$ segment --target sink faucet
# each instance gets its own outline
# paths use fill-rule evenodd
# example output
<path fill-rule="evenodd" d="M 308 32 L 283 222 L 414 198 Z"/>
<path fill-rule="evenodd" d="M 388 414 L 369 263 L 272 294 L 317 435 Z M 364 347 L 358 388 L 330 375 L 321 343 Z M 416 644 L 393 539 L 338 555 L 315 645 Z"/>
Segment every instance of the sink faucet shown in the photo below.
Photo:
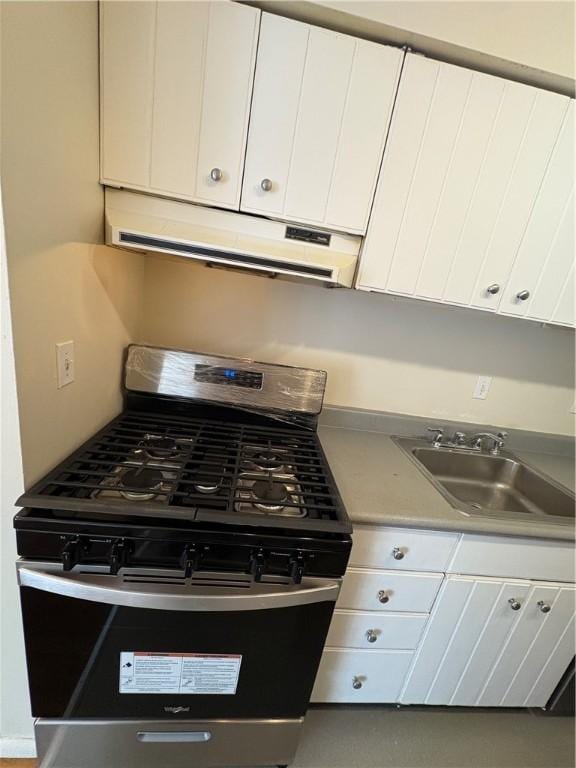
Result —
<path fill-rule="evenodd" d="M 493 446 L 489 453 L 495 456 L 499 455 L 500 451 L 503 447 L 508 436 L 506 432 L 498 432 L 497 435 L 487 432 L 479 432 L 471 437 L 471 447 L 477 449 L 481 449 L 484 439 L 489 439 L 493 441 Z"/>
<path fill-rule="evenodd" d="M 475 434 L 468 439 L 465 432 L 456 431 L 451 439 L 444 440 L 444 428 L 432 428 L 428 427 L 427 431 L 433 433 L 432 444 L 433 448 L 457 448 L 463 450 L 482 452 L 484 439 L 493 440 L 493 445 L 489 452 L 494 456 L 498 455 L 503 447 L 508 436 L 506 432 L 499 432 L 495 434 L 488 432 L 479 432 Z"/>

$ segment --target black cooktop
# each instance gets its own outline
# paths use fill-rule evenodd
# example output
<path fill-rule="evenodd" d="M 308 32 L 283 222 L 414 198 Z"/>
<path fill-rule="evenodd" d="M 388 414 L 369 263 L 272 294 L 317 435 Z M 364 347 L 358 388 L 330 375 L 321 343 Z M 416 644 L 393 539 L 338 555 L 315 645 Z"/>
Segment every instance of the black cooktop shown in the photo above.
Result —
<path fill-rule="evenodd" d="M 119 525 L 139 518 L 149 526 L 166 526 L 178 522 L 201 527 L 203 523 L 211 525 L 274 529 L 279 533 L 348 534 L 351 526 L 314 428 L 231 409 L 197 405 L 145 395 L 128 395 L 126 410 L 22 496 L 17 504 L 39 512 L 42 518 L 96 520 Z"/>

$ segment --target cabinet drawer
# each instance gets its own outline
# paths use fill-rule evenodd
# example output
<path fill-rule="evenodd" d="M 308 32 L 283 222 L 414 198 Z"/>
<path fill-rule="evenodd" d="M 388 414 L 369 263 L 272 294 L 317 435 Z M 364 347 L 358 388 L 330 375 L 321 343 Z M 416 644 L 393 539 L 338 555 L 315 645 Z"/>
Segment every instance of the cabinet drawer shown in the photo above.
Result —
<path fill-rule="evenodd" d="M 355 703 L 392 703 L 397 701 L 413 655 L 411 651 L 379 651 L 326 649 L 323 653 L 311 699 L 312 702 Z"/>
<path fill-rule="evenodd" d="M 400 573 L 391 571 L 349 568 L 346 573 L 337 604 L 337 608 L 357 610 L 428 613 L 430 610 L 443 579 L 443 574 L 428 574 Z"/>
<path fill-rule="evenodd" d="M 327 639 L 326 645 L 341 648 L 358 648 L 378 650 L 383 649 L 415 649 L 418 644 L 428 618 L 427 614 L 396 614 L 380 612 L 366 612 L 342 610 L 337 609 L 333 616 Z"/>
<path fill-rule="evenodd" d="M 452 573 L 480 575 L 565 582 L 574 582 L 575 564 L 574 543 L 522 538 L 470 535 L 463 535 L 457 547 L 452 561 L 447 570 Z"/>
<path fill-rule="evenodd" d="M 390 569 L 425 571 L 445 571 L 460 535 L 456 533 L 429 531 L 420 531 L 398 528 L 385 528 L 377 526 L 355 526 L 353 537 L 353 545 L 349 564 L 361 567 L 374 567 Z"/>

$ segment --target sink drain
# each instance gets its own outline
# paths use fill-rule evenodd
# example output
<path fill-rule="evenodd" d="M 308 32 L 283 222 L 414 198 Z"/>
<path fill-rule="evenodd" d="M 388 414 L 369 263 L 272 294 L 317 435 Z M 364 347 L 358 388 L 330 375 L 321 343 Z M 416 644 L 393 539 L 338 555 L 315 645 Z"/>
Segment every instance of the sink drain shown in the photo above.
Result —
<path fill-rule="evenodd" d="M 470 506 L 475 509 L 482 509 L 482 505 L 476 502 L 470 502 Z"/>

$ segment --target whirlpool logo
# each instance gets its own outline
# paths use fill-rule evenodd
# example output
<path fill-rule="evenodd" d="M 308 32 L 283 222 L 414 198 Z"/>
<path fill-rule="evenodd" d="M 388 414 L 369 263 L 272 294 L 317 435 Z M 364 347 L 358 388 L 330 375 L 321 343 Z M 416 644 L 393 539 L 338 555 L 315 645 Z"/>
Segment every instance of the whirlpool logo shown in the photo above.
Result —
<path fill-rule="evenodd" d="M 190 707 L 180 706 L 165 706 L 164 709 L 165 712 L 174 714 L 185 713 L 190 711 Z"/>

